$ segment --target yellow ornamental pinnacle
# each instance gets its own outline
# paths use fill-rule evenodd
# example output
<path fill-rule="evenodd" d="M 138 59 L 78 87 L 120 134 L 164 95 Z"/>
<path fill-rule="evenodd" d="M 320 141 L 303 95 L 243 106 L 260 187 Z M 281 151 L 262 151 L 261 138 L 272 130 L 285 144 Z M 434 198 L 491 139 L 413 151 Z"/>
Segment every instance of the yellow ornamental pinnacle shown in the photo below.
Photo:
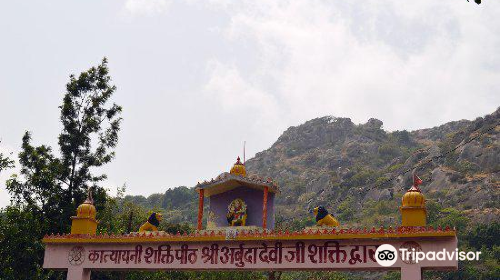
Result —
<path fill-rule="evenodd" d="M 402 216 L 402 226 L 426 226 L 426 217 L 425 198 L 418 186 L 422 181 L 415 174 L 414 179 L 414 183 L 412 187 L 406 192 L 402 198 L 402 205 L 400 209 Z"/>
<path fill-rule="evenodd" d="M 93 201 L 90 188 L 89 187 L 87 199 L 78 207 L 76 212 L 77 216 L 70 217 L 72 218 L 71 234 L 86 234 L 95 235 L 98 223 L 96 219 L 96 209 L 94 205 L 93 206 Z"/>
<path fill-rule="evenodd" d="M 419 189 L 416 189 L 416 188 L 412 186 L 405 194 L 402 198 L 402 207 L 417 207 L 424 208 L 425 206 L 425 200 L 424 196 Z"/>
<path fill-rule="evenodd" d="M 89 203 L 86 200 L 84 203 L 80 205 L 77 209 L 77 217 L 80 218 L 90 218 L 95 219 L 96 215 L 96 209 L 94 205 Z"/>
<path fill-rule="evenodd" d="M 240 156 L 239 158 L 238 156 L 237 161 L 233 166 L 230 171 L 230 174 L 238 175 L 244 177 L 246 177 L 246 171 L 245 166 L 240 160 Z"/>

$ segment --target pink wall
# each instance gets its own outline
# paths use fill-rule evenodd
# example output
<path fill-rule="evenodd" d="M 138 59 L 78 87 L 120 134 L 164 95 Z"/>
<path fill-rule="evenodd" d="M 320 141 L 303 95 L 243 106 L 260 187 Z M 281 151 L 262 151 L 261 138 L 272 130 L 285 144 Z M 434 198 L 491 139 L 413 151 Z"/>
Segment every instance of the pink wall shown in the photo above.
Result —
<path fill-rule="evenodd" d="M 113 270 L 374 270 L 402 270 L 404 279 L 420 279 L 421 269 L 457 269 L 458 261 L 423 261 L 417 264 L 410 264 L 403 262 L 399 259 L 392 267 L 383 267 L 374 261 L 374 252 L 380 244 L 390 244 L 399 249 L 405 242 L 416 242 L 423 252 L 443 250 L 454 251 L 457 247 L 457 241 L 455 237 L 443 237 L 438 239 L 428 238 L 404 238 L 361 240 L 292 240 L 260 241 L 232 241 L 171 243 L 167 242 L 116 244 L 46 244 L 44 268 L 49 269 L 69 269 L 68 279 L 73 280 L 88 279 L 86 275 L 92 270 L 108 269 Z"/>

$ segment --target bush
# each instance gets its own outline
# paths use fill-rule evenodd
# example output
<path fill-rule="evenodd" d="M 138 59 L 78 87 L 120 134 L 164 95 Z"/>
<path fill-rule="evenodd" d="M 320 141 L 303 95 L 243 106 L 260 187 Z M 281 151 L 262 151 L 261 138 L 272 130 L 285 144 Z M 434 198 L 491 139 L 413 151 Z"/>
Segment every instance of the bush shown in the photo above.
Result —
<path fill-rule="evenodd" d="M 466 233 L 468 224 L 469 224 L 469 219 L 465 216 L 458 210 L 453 208 L 447 208 L 440 210 L 437 220 L 431 224 L 436 227 L 440 226 L 444 228 L 444 227 L 448 226 L 456 228 L 459 235 Z"/>
<path fill-rule="evenodd" d="M 457 161 L 454 166 L 454 169 L 459 172 L 463 174 L 471 175 L 479 171 L 480 167 L 475 164 L 465 160 L 461 160 L 463 161 Z"/>
<path fill-rule="evenodd" d="M 354 200 L 352 197 L 349 197 L 340 203 L 337 209 L 338 217 L 341 221 L 349 221 L 353 219 L 355 212 L 355 211 L 352 206 L 353 206 Z"/>
<path fill-rule="evenodd" d="M 400 147 L 395 144 L 391 143 L 386 143 L 379 146 L 378 151 L 379 155 L 384 159 L 386 160 L 390 160 L 395 158 L 400 155 L 401 151 L 400 152 Z"/>
<path fill-rule="evenodd" d="M 471 229 L 470 233 L 465 237 L 470 246 L 474 247 L 475 249 L 480 250 L 484 245 L 487 248 L 491 249 L 495 246 L 500 246 L 500 223 L 496 222 L 489 224 L 484 224 L 478 225 Z"/>

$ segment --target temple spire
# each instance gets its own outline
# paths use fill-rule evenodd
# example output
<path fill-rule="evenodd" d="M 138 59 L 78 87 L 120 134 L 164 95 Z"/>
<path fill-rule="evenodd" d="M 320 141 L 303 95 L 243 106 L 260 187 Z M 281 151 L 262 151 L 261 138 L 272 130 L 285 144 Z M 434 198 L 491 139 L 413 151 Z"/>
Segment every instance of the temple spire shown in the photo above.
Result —
<path fill-rule="evenodd" d="M 93 204 L 92 190 L 91 189 L 93 188 L 89 187 L 87 191 L 87 197 L 85 201 L 83 202 L 86 204 Z"/>

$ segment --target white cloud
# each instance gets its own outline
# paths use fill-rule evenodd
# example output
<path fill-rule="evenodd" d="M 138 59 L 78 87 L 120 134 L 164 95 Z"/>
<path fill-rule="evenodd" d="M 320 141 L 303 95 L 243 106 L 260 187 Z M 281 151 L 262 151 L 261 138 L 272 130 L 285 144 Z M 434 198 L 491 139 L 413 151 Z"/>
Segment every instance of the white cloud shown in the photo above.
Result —
<path fill-rule="evenodd" d="M 212 74 L 209 81 L 204 87 L 208 97 L 216 99 L 224 109 L 232 113 L 245 112 L 249 117 L 255 121 L 253 125 L 262 129 L 262 126 L 275 126 L 278 121 L 276 111 L 280 110 L 280 106 L 272 94 L 268 93 L 265 89 L 254 87 L 249 79 L 243 78 L 237 67 L 214 60 L 208 63 L 208 71 Z M 253 114 L 250 112 L 257 112 L 257 114 Z"/>
<path fill-rule="evenodd" d="M 170 7 L 171 1 L 169 0 L 127 0 L 125 4 L 125 10 L 132 15 L 149 15 L 162 14 L 168 11 L 169 5 Z"/>
<path fill-rule="evenodd" d="M 262 123 L 269 119 L 284 119 L 287 126 L 322 115 L 348 116 L 359 122 L 375 117 L 382 119 L 389 129 L 416 128 L 430 126 L 461 117 L 473 118 L 488 110 L 493 111 L 500 102 L 500 66 L 500 31 L 500 19 L 494 15 L 500 13 L 500 4 L 478 6 L 455 1 L 420 1 L 414 4 L 391 0 L 342 2 L 301 0 L 291 1 L 252 0 L 229 5 L 225 2 L 219 7 L 231 17 L 231 25 L 225 29 L 225 38 L 230 42 L 256 46 L 257 50 L 255 57 L 245 58 L 255 61 L 252 70 L 239 62 L 242 58 L 229 55 L 222 60 L 235 62 L 212 61 L 211 77 L 207 87 L 224 109 L 241 108 L 243 103 L 261 102 L 261 106 L 252 107 L 247 110 L 259 110 L 258 121 Z"/>

